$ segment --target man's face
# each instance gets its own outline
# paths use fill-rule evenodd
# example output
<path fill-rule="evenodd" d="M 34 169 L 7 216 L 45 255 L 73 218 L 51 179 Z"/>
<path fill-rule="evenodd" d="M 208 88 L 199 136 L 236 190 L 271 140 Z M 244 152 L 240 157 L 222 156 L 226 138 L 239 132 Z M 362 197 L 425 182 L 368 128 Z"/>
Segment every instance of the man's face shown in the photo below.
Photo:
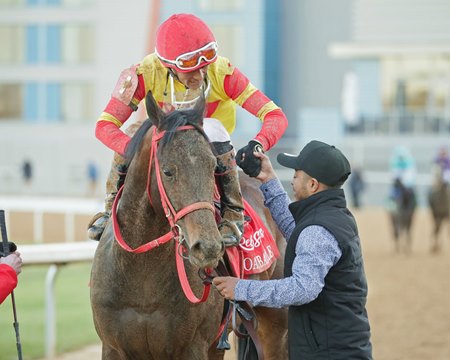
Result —
<path fill-rule="evenodd" d="M 207 72 L 207 67 L 209 66 L 205 66 L 201 68 L 191 72 L 186 72 L 186 73 L 174 71 L 176 74 L 180 82 L 184 85 L 190 89 L 195 90 L 199 89 L 202 85 Z"/>
<path fill-rule="evenodd" d="M 295 170 L 295 172 L 291 183 L 295 198 L 296 202 L 307 198 L 312 194 L 313 186 L 313 178 L 312 178 L 302 170 Z"/>

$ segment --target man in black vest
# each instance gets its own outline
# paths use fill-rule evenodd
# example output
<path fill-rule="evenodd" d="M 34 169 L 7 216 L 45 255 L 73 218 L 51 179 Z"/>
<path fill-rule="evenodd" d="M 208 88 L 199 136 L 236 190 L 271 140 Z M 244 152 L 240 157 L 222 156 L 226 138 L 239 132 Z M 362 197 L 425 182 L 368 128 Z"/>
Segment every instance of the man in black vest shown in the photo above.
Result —
<path fill-rule="evenodd" d="M 292 185 L 296 201 L 291 203 L 266 155 L 255 153 L 262 161 L 261 173 L 256 177 L 262 182 L 261 188 L 266 204 L 279 228 L 288 241 L 286 248 L 284 278 L 275 280 L 246 280 L 230 277 L 216 277 L 213 282 L 224 298 L 250 302 L 253 306 L 278 307 L 289 307 L 289 359 L 346 359 L 372 359 L 372 348 L 370 340 L 370 327 L 366 309 L 367 285 L 357 226 L 354 218 L 347 208 L 344 192 L 341 188 L 351 172 L 350 164 L 340 150 L 323 142 L 311 141 L 302 150 L 299 155 L 279 154 L 277 160 L 281 165 L 295 170 Z"/>

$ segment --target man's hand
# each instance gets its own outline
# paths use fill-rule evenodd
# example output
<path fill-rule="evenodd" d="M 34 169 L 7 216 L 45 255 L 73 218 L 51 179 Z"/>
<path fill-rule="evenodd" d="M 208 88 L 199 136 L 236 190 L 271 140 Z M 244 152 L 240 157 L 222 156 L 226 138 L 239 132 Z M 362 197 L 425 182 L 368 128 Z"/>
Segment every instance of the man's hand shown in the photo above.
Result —
<path fill-rule="evenodd" d="M 256 178 L 257 179 L 264 183 L 268 182 L 270 180 L 277 178 L 277 176 L 274 170 L 270 160 L 268 156 L 262 153 L 256 152 L 255 151 L 254 156 L 259 159 L 260 159 L 261 163 L 261 170 Z"/>
<path fill-rule="evenodd" d="M 213 279 L 213 283 L 221 295 L 226 299 L 230 300 L 234 300 L 234 291 L 237 283 L 240 279 L 239 278 L 231 277 L 216 277 Z"/>
<path fill-rule="evenodd" d="M 14 269 L 17 275 L 20 274 L 22 265 L 22 260 L 20 256 L 20 253 L 16 251 L 16 252 L 13 253 L 5 257 L 1 257 L 0 260 L 0 264 L 4 264 L 8 265 Z"/>
<path fill-rule="evenodd" d="M 239 150 L 236 155 L 236 162 L 239 167 L 241 167 L 244 172 L 251 177 L 257 177 L 261 169 L 261 160 L 254 156 L 254 152 L 263 152 L 264 150 L 259 142 L 255 140 L 251 140 L 248 144 Z"/>

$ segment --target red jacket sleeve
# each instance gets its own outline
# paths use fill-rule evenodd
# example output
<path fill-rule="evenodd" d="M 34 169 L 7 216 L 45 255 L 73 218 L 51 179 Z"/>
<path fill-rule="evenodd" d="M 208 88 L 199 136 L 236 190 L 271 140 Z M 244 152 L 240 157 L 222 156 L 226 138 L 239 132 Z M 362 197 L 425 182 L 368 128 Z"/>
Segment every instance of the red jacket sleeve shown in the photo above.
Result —
<path fill-rule="evenodd" d="M 261 91 L 252 85 L 248 79 L 238 68 L 234 68 L 233 73 L 225 77 L 224 84 L 225 92 L 229 95 L 231 99 L 235 100 L 239 97 L 243 99 L 242 107 L 250 113 L 259 118 L 263 123 L 260 132 L 253 138 L 260 142 L 266 151 L 273 147 L 283 135 L 288 125 L 288 121 L 286 116 L 280 108 L 276 105 Z"/>
<path fill-rule="evenodd" d="M 17 285 L 17 275 L 15 271 L 11 266 L 4 264 L 0 264 L 0 304 L 5 300 L 8 295 L 12 292 Z"/>
<path fill-rule="evenodd" d="M 131 107 L 125 104 L 113 96 L 110 100 L 97 122 L 95 129 L 95 136 L 108 147 L 120 154 L 123 155 L 128 144 L 131 139 L 128 135 L 123 132 L 120 128 L 130 117 L 133 111 Z M 142 75 L 138 75 L 138 84 L 135 92 L 133 96 L 133 103 L 137 106 L 145 96 L 145 87 L 144 80 Z"/>

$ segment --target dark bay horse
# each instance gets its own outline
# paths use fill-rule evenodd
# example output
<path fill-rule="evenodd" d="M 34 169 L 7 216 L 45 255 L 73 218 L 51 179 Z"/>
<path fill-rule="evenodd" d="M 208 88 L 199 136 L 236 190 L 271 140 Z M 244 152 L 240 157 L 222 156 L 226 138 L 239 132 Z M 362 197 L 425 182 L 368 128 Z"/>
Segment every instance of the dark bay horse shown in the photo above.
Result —
<path fill-rule="evenodd" d="M 390 196 L 391 206 L 390 211 L 390 215 L 396 252 L 401 252 L 403 251 L 407 253 L 411 252 L 412 244 L 412 239 L 411 228 L 417 203 L 414 189 L 405 186 L 400 179 L 396 179 L 393 185 L 392 192 Z"/>
<path fill-rule="evenodd" d="M 449 185 L 443 181 L 442 172 L 438 170 L 435 174 L 433 184 L 428 195 L 428 203 L 430 207 L 434 226 L 433 225 L 432 244 L 430 250 L 432 253 L 436 253 L 440 252 L 441 248 L 440 234 L 442 226 L 446 221 L 450 228 L 450 192 Z"/>
<path fill-rule="evenodd" d="M 224 300 L 215 289 L 209 290 L 199 277 L 199 269 L 216 267 L 224 252 L 223 242 L 217 227 L 213 205 L 216 160 L 207 138 L 202 129 L 204 103 L 192 110 L 175 111 L 167 115 L 162 112 L 149 92 L 146 102 L 149 119 L 139 128 L 127 150 L 127 157 L 131 158 L 125 184 L 117 196 L 112 217 L 101 238 L 94 259 L 91 275 L 91 302 L 95 327 L 102 342 L 102 359 L 223 359 L 224 350 L 216 350 L 219 328 L 221 324 Z M 286 342 L 287 316 L 285 311 L 265 309 L 257 309 L 259 325 L 258 329 L 267 360 L 287 358 Z M 274 233 L 283 258 L 285 243 L 263 206 L 256 181 L 243 176 L 242 183 L 243 193 L 248 194 L 247 199 Z M 282 260 L 257 277 L 261 278 L 282 277 Z"/>

